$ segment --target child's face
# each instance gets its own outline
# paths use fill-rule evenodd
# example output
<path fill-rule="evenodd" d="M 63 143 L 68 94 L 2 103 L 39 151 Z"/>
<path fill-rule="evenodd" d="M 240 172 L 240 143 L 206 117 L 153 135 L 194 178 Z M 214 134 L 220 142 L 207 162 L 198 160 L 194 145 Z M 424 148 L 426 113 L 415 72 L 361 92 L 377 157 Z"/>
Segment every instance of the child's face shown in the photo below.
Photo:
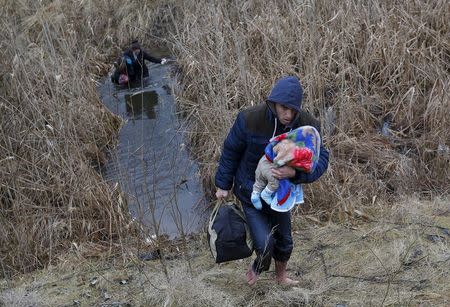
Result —
<path fill-rule="evenodd" d="M 294 156 L 294 151 L 296 147 L 296 145 L 293 141 L 288 139 L 284 139 L 276 145 L 274 146 L 273 150 L 276 154 L 276 156 L 274 160 L 274 163 L 278 166 L 282 166 L 293 160 Z"/>

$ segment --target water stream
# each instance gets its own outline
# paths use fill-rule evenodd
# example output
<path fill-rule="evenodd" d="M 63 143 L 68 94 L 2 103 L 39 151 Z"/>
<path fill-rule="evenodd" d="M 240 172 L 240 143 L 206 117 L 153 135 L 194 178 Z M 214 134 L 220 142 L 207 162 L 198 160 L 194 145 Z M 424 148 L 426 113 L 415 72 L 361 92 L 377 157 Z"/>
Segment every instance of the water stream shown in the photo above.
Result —
<path fill-rule="evenodd" d="M 133 217 L 140 220 L 149 230 L 150 235 L 155 233 L 155 227 L 172 238 L 176 237 L 182 232 L 188 234 L 199 230 L 203 220 L 201 214 L 205 201 L 198 174 L 198 167 L 196 163 L 190 156 L 184 144 L 183 129 L 183 121 L 176 116 L 174 99 L 171 92 L 172 79 L 170 75 L 171 65 L 152 64 L 148 65 L 150 77 L 145 80 L 146 86 L 132 89 L 119 89 L 107 78 L 99 87 L 99 93 L 104 104 L 113 112 L 127 121 L 120 130 L 118 144 L 103 170 L 104 177 L 113 184 L 117 182 L 126 195 L 130 212 Z"/>

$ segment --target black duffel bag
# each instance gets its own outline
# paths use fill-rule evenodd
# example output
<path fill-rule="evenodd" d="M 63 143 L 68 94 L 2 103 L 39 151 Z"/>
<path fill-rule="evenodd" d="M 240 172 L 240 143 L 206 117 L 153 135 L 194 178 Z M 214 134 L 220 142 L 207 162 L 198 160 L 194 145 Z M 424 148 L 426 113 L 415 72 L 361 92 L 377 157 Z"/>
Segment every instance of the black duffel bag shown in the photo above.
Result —
<path fill-rule="evenodd" d="M 237 205 L 231 202 L 224 203 L 218 202 L 211 214 L 208 226 L 208 230 L 207 237 L 211 252 L 216 263 L 220 263 L 245 258 L 251 256 L 253 252 L 253 246 L 249 230 L 243 213 Z"/>

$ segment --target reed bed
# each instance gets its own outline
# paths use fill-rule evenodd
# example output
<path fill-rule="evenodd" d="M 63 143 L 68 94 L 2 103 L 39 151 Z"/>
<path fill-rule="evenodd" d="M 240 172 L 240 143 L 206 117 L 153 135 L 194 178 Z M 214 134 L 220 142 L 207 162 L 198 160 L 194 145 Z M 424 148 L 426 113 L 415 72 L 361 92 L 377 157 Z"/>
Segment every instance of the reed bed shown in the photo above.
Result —
<path fill-rule="evenodd" d="M 388 1 L 245 1 L 128 1 L 109 0 L 63 1 L 2 0 L 0 8 L 2 26 L 0 30 L 0 117 L 0 270 L 3 276 L 44 266 L 56 260 L 61 250 L 91 242 L 100 250 L 111 250 L 124 240 L 129 231 L 128 211 L 119 190 L 106 184 L 94 167 L 105 161 L 104 151 L 113 144 L 121 121 L 103 108 L 96 92 L 96 80 L 107 72 L 111 61 L 132 39 L 139 38 L 145 45 L 166 43 L 171 47 L 178 63 L 177 104 L 189 123 L 190 149 L 199 162 L 207 191 L 213 191 L 213 177 L 223 141 L 238 111 L 248 106 L 263 102 L 275 80 L 286 73 L 299 76 L 305 88 L 304 108 L 322 120 L 322 132 L 326 146 L 331 152 L 330 168 L 323 179 L 307 187 L 307 204 L 323 217 L 347 217 L 355 209 L 395 200 L 405 194 L 431 197 L 448 193 L 450 185 L 450 139 L 448 135 L 450 114 L 450 89 L 449 4 L 445 0 L 392 2 Z"/>
<path fill-rule="evenodd" d="M 321 0 L 317 1 L 183 1 L 177 9 L 183 13 L 176 24 L 173 46 L 182 72 L 178 92 L 179 106 L 191 122 L 191 147 L 202 164 L 205 183 L 213 189 L 213 177 L 223 141 L 238 111 L 251 105 L 264 102 L 275 80 L 284 75 L 293 74 L 300 78 L 305 90 L 303 107 L 321 120 L 325 146 L 331 151 L 329 171 L 320 181 L 309 186 L 307 190 L 308 204 L 327 218 L 351 205 L 358 207 L 372 204 L 374 200 L 392 202 L 401 195 L 414 193 L 421 197 L 448 193 L 450 185 L 450 139 L 447 132 L 450 126 L 449 71 L 450 66 L 449 25 L 449 5 L 447 1 L 336 1 Z"/>
<path fill-rule="evenodd" d="M 61 251 L 70 247 L 82 249 L 83 244 L 93 243 L 93 250 L 103 251 L 113 251 L 131 230 L 126 227 L 129 223 L 128 209 L 118 188 L 107 184 L 96 169 L 106 161 L 105 150 L 115 145 L 115 137 L 122 121 L 103 107 L 96 91 L 97 79 L 108 72 L 112 58 L 133 39 L 139 38 L 143 41 L 146 32 L 137 31 L 136 26 L 149 29 L 157 35 L 158 29 L 152 26 L 162 22 L 155 17 L 161 12 L 153 9 L 152 1 L 144 4 L 136 2 L 124 5 L 119 1 L 18 1 L 2 0 L 0 7 L 1 22 L 0 37 L 0 98 L 0 275 L 7 276 L 17 272 L 27 271 L 53 263 Z"/>

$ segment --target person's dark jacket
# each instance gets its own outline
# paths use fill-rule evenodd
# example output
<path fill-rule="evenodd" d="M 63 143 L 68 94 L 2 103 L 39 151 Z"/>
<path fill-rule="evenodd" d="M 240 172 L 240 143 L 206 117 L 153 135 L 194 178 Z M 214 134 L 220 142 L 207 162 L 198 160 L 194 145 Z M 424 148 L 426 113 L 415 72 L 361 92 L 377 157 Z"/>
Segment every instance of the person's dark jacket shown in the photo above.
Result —
<path fill-rule="evenodd" d="M 320 123 L 308 113 L 300 110 L 302 95 L 301 87 L 297 79 L 293 77 L 288 77 L 280 80 L 274 87 L 266 103 L 260 104 L 240 112 L 237 117 L 224 143 L 221 156 L 215 178 L 215 186 L 224 190 L 230 190 L 234 184 L 234 193 L 241 201 L 249 203 L 255 179 L 255 170 L 267 144 L 272 137 L 307 124 L 313 126 L 320 132 Z M 329 153 L 321 144 L 319 160 L 314 172 L 308 173 L 297 170 L 295 178 L 290 179 L 294 183 L 310 183 L 316 181 L 328 168 Z M 283 126 L 277 119 L 273 103 L 279 103 L 298 111 L 296 117 L 288 127 Z"/>
<path fill-rule="evenodd" d="M 131 59 L 132 64 L 127 66 L 128 77 L 130 78 L 130 81 L 138 80 L 149 76 L 149 72 L 147 67 L 145 64 L 145 59 L 154 63 L 161 63 L 162 59 L 153 57 L 145 51 L 141 49 L 137 57 L 135 58 L 132 50 L 130 49 L 125 52 L 123 57 Z"/>

